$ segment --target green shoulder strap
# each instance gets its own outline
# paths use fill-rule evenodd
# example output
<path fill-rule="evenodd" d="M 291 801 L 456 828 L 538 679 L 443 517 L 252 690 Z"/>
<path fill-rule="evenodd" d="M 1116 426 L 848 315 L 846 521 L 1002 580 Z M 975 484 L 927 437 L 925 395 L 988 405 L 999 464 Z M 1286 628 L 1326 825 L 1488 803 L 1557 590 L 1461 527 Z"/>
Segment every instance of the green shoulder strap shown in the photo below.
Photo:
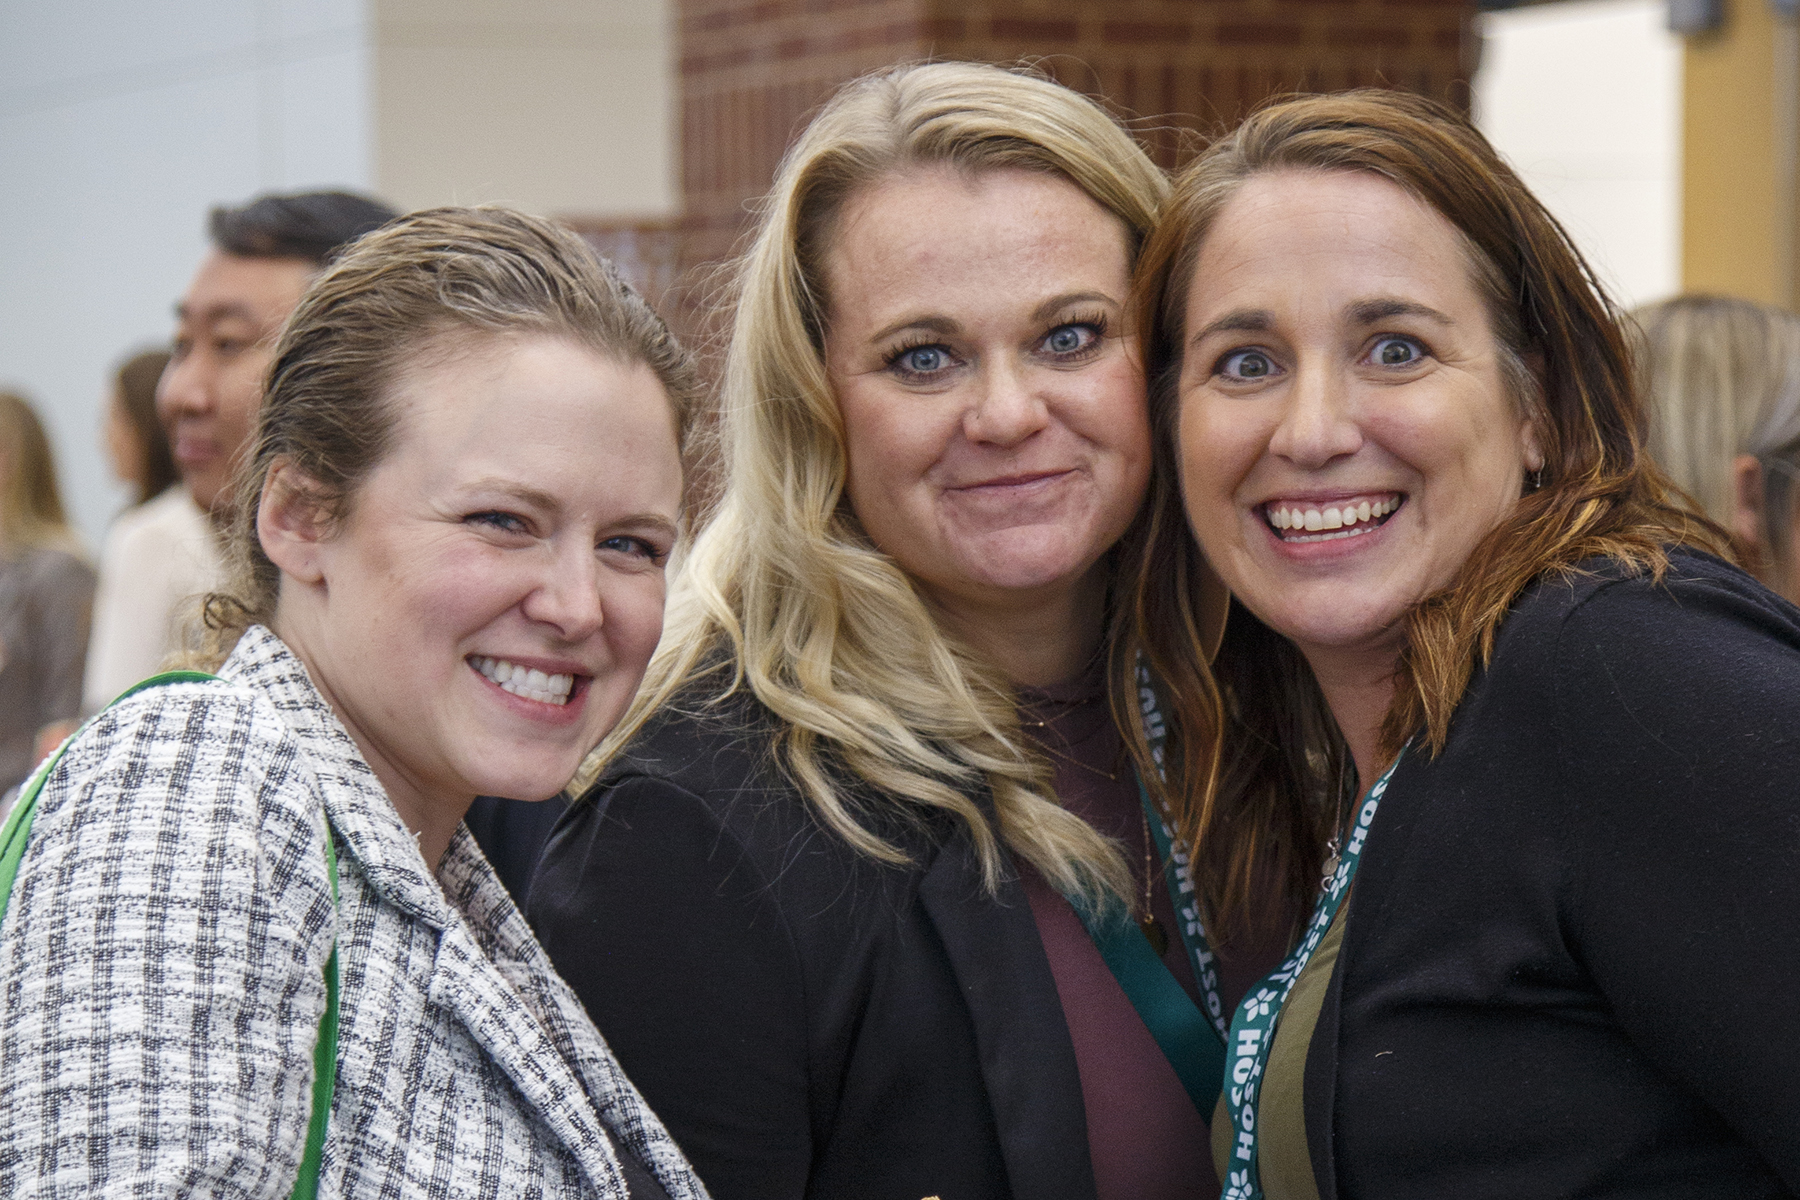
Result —
<path fill-rule="evenodd" d="M 339 978 L 336 939 L 325 966 L 327 1002 L 315 1048 L 315 1073 L 309 1129 L 301 1167 L 292 1196 L 294 1200 L 312 1200 L 317 1194 L 319 1173 L 334 1088 L 339 1016 Z M 4 919 L 11 893 L 25 850 L 39 795 L 74 737 L 70 736 L 23 784 L 14 806 L 0 832 L 0 922 Z M 216 676 L 196 671 L 170 671 L 145 679 L 118 696 L 112 705 L 151 687 L 174 683 L 212 681 Z M 326 830 L 326 855 L 334 907 L 338 899 L 338 873 L 333 837 L 328 822 Z"/>
<path fill-rule="evenodd" d="M 1220 1093 L 1225 1063 L 1225 1048 L 1210 1022 L 1152 948 L 1137 923 L 1117 903 L 1102 915 L 1079 903 L 1074 906 L 1096 948 L 1176 1074 L 1201 1116 L 1209 1121 Z"/>

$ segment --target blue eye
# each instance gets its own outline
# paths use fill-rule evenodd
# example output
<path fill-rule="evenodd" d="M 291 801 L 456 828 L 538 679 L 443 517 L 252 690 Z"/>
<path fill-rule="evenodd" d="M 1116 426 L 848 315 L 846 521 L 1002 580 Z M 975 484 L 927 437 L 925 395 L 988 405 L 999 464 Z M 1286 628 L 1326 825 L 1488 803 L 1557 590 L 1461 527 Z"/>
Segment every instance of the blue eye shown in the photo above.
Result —
<path fill-rule="evenodd" d="M 1044 343 L 1047 349 L 1057 354 L 1072 354 L 1088 348 L 1097 338 L 1096 332 L 1087 326 L 1071 324 L 1059 327 L 1051 331 Z"/>
<path fill-rule="evenodd" d="M 1394 336 L 1380 338 L 1372 348 L 1371 357 L 1376 364 L 1384 366 L 1394 366 L 1411 365 L 1424 357 L 1423 348 L 1412 339 Z"/>
<path fill-rule="evenodd" d="M 1216 369 L 1218 373 L 1242 380 L 1260 380 L 1273 375 L 1277 369 L 1266 353 L 1259 350 L 1241 350 L 1228 355 L 1221 361 Z"/>
<path fill-rule="evenodd" d="M 661 563 L 667 556 L 667 552 L 664 548 L 641 537 L 626 535 L 618 535 L 601 541 L 597 547 L 601 550 L 626 555 L 653 564 Z"/>
<path fill-rule="evenodd" d="M 944 368 L 948 363 L 948 356 L 942 347 L 930 345 L 911 348 L 902 353 L 897 360 L 904 370 L 919 374 L 927 374 L 936 372 Z"/>
<path fill-rule="evenodd" d="M 522 533 L 527 531 L 526 524 L 523 519 L 513 514 L 496 511 L 484 511 L 467 515 L 463 521 L 468 524 L 484 525 L 503 532 L 514 533 Z"/>

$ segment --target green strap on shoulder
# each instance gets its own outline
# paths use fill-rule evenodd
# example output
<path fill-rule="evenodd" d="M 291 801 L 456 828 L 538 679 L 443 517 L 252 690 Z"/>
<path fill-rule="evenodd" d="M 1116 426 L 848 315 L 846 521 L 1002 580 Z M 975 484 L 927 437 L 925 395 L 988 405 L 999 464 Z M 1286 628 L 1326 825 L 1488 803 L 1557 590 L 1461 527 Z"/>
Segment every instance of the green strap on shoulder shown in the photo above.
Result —
<path fill-rule="evenodd" d="M 303 1156 L 292 1197 L 296 1200 L 313 1200 L 318 1191 L 320 1172 L 335 1084 L 339 1018 L 339 966 L 335 937 L 325 968 L 327 1000 L 315 1049 L 315 1074 L 310 1122 Z M 325 848 L 334 909 L 338 902 L 338 871 L 333 834 L 328 821 L 325 830 Z"/>
<path fill-rule="evenodd" d="M 1203 1119 L 1210 1120 L 1220 1094 L 1225 1064 L 1225 1047 L 1211 1023 L 1153 949 L 1143 932 L 1122 905 L 1114 904 L 1103 918 L 1081 903 L 1073 905 L 1096 948 L 1176 1074 Z"/>
<path fill-rule="evenodd" d="M 319 1175 L 334 1089 L 339 1017 L 339 977 L 336 938 L 325 967 L 327 1002 L 315 1048 L 315 1076 L 308 1134 L 299 1174 L 292 1194 L 293 1200 L 312 1200 L 317 1195 Z M 4 919 L 13 886 L 25 852 L 37 802 L 48 778 L 79 731 L 60 745 L 21 787 L 17 800 L 0 833 L 0 922 Z M 202 672 L 182 670 L 153 675 L 128 689 L 110 703 L 115 704 L 148 688 L 174 683 L 211 681 L 218 677 Z M 338 901 L 338 871 L 332 832 L 326 823 L 326 855 L 334 908 Z"/>

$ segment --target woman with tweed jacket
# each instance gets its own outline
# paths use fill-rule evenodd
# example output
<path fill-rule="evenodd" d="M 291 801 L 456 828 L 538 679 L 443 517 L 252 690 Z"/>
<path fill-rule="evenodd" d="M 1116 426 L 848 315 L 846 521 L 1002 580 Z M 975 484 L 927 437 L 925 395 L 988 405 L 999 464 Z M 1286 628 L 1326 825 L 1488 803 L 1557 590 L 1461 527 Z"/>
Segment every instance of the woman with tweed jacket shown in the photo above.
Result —
<path fill-rule="evenodd" d="M 443 209 L 409 216 L 365 238 L 316 281 L 283 333 L 242 483 L 232 544 L 235 586 L 207 604 L 218 677 L 149 688 L 108 709 L 74 738 L 46 777 L 0 934 L 0 1195 L 288 1196 L 302 1177 L 333 951 L 342 981 L 334 1087 L 316 1184 L 321 1195 L 703 1197 L 703 1189 L 549 962 L 460 821 L 477 792 L 540 800 L 557 792 L 630 700 L 661 631 L 664 563 L 678 534 L 691 364 L 650 309 L 570 232 L 508 211 Z"/>

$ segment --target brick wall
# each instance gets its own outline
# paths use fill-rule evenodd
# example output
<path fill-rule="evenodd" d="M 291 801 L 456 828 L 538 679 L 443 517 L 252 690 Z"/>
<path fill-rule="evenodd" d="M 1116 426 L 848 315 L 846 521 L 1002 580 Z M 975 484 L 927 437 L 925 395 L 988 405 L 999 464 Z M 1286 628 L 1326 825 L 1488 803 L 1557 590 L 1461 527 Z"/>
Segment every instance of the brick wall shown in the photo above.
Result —
<path fill-rule="evenodd" d="M 1173 166 L 1195 145 L 1194 132 L 1215 132 L 1270 95 L 1293 90 L 1332 90 L 1361 85 L 1394 85 L 1466 105 L 1471 2 L 1467 0 L 677 0 L 684 216 L 671 238 L 683 271 L 668 307 L 690 335 L 700 332 L 693 316 L 709 286 L 708 268 L 726 257 L 747 226 L 751 203 L 768 189 L 781 154 L 810 114 L 846 79 L 884 65 L 928 57 L 1006 62 L 1032 57 L 1060 81 L 1101 98 L 1131 118 L 1159 160 Z"/>

